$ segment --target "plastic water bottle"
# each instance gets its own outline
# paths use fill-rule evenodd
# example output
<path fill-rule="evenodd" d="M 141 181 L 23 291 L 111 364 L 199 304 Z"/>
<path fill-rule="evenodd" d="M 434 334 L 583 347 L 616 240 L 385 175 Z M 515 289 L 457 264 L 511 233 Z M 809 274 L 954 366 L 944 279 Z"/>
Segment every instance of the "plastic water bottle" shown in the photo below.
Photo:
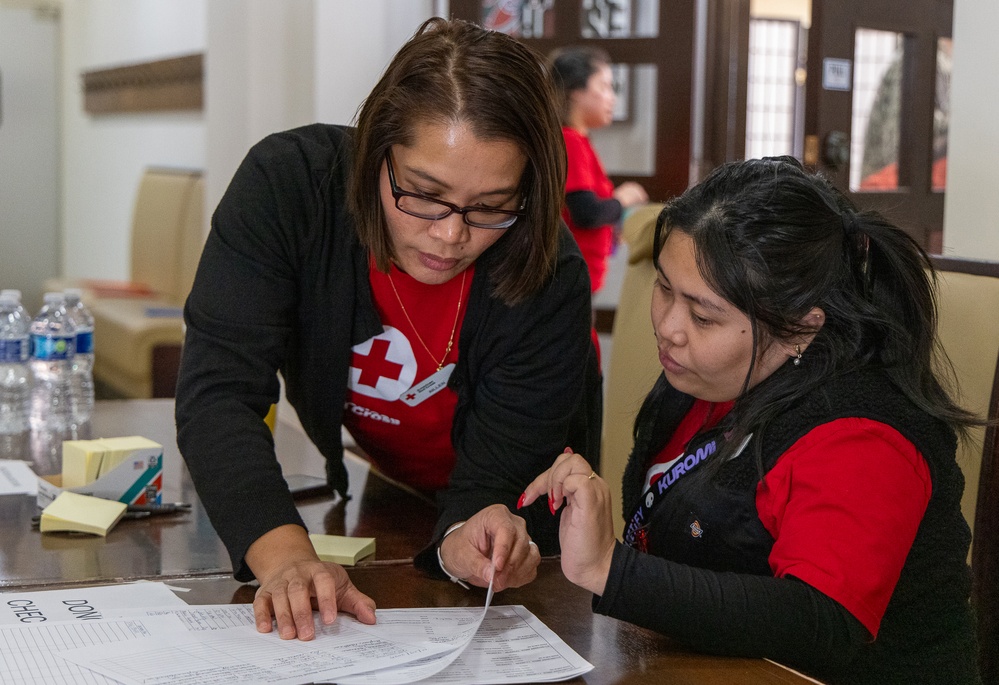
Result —
<path fill-rule="evenodd" d="M 81 300 L 81 293 L 79 289 L 72 288 L 64 291 L 66 309 L 75 329 L 75 350 L 72 366 L 72 388 L 71 407 L 74 426 L 81 426 L 89 421 L 93 413 L 94 397 L 93 365 L 94 359 L 94 318 Z"/>
<path fill-rule="evenodd" d="M 32 384 L 29 362 L 29 330 L 30 322 L 20 303 L 19 293 L 4 291 L 0 295 L 0 441 L 9 442 L 27 434 L 31 428 L 29 422 Z"/>
<path fill-rule="evenodd" d="M 63 293 L 45 293 L 44 305 L 30 325 L 31 349 L 31 369 L 34 381 L 30 419 L 32 430 L 40 434 L 51 436 L 64 433 L 72 427 L 72 387 L 71 378 L 75 344 L 75 330 L 71 319 L 66 311 Z"/>

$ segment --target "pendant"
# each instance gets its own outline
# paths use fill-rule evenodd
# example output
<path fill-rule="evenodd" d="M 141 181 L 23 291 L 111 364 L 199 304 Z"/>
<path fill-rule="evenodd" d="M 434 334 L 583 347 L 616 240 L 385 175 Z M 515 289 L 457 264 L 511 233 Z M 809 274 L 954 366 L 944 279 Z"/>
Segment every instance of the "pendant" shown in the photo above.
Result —
<path fill-rule="evenodd" d="M 452 373 L 456 365 L 455 363 L 450 363 L 436 371 L 425 379 L 416 383 L 410 388 L 401 394 L 400 400 L 410 406 L 416 406 L 445 388 Z"/>

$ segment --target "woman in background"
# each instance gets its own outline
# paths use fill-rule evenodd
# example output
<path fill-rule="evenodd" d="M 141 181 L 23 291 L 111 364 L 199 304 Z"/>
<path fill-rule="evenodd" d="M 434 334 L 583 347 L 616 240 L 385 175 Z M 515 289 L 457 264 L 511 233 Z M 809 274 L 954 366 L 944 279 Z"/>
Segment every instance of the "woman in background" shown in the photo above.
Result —
<path fill-rule="evenodd" d="M 933 272 L 926 254 L 910 237 L 873 212 L 858 212 L 836 189 L 789 157 L 728 164 L 666 206 L 657 221 L 654 252 L 658 274 L 652 301 L 652 321 L 664 372 L 636 418 L 635 446 L 623 479 L 625 542 L 614 541 L 609 489 L 579 454 L 564 454 L 524 492 L 525 505 L 546 494 L 553 514 L 566 499 L 560 526 L 563 571 L 571 581 L 596 593 L 595 611 L 651 628 L 706 652 L 770 658 L 800 669 L 828 683 L 978 683 L 975 635 L 970 613 L 969 528 L 959 509 L 964 480 L 955 460 L 956 434 L 979 421 L 951 401 L 932 368 L 936 329 Z"/>
<path fill-rule="evenodd" d="M 566 145 L 567 171 L 563 216 L 579 246 L 589 269 L 592 293 L 596 293 L 602 287 L 607 269 L 607 260 L 615 244 L 615 226 L 621 219 L 625 209 L 648 202 L 648 195 L 641 184 L 626 182 L 614 188 L 589 140 L 589 132 L 611 124 L 616 100 L 608 54 L 599 49 L 588 47 L 569 47 L 553 52 L 550 58 L 562 101 L 562 130 Z"/>

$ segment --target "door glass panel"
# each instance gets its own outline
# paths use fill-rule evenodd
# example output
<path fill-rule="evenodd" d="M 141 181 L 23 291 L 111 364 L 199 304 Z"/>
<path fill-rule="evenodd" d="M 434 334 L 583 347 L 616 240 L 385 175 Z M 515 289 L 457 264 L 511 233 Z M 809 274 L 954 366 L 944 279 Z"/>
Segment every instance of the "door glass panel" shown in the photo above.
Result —
<path fill-rule="evenodd" d="M 554 0 L 482 0 L 482 10 L 481 17 L 482 25 L 486 28 L 498 31 L 520 38 L 548 38 L 554 36 Z"/>
<path fill-rule="evenodd" d="M 658 36 L 659 18 L 659 0 L 581 0 L 581 36 L 585 38 L 645 38 Z"/>
<path fill-rule="evenodd" d="M 947 146 L 949 122 L 950 92 L 952 57 L 952 38 L 940 38 L 937 42 L 937 56 L 935 100 L 933 134 L 933 158 L 931 174 L 931 187 L 934 192 L 945 192 L 946 184 Z"/>
<path fill-rule="evenodd" d="M 799 23 L 795 21 L 766 19 L 750 19 L 746 136 L 746 158 L 782 155 L 793 155 L 795 151 L 796 100 L 802 87 L 797 84 Z"/>
<path fill-rule="evenodd" d="M 609 175 L 651 176 L 655 174 L 656 125 L 657 113 L 657 67 L 653 64 L 613 64 L 612 68 L 618 100 L 613 121 L 609 126 L 590 131 L 591 142 Z"/>
<path fill-rule="evenodd" d="M 904 36 L 900 33 L 859 28 L 855 35 L 851 153 L 850 158 L 850 191 L 888 191 L 898 189 L 898 170 L 901 117 L 901 82 L 904 52 Z"/>

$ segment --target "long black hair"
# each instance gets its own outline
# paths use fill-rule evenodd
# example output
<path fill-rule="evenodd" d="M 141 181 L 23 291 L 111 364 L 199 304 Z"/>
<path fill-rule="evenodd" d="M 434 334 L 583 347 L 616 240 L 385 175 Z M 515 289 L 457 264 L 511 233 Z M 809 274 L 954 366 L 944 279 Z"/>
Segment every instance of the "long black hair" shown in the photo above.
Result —
<path fill-rule="evenodd" d="M 808 173 L 792 156 L 738 161 L 717 168 L 703 181 L 666 205 L 656 223 L 653 257 L 657 260 L 669 235 L 676 230 L 692 238 L 699 270 L 707 285 L 750 318 L 753 340 L 753 360 L 730 416 L 732 433 L 725 446 L 734 450 L 749 433 L 764 432 L 773 419 L 791 410 L 799 399 L 830 378 L 860 368 L 880 368 L 912 403 L 959 433 L 982 422 L 952 401 L 937 372 L 949 381 L 954 375 L 936 341 L 935 274 L 926 252 L 907 234 L 874 211 L 860 211 L 822 176 Z M 776 341 L 792 341 L 813 332 L 803 322 L 815 306 L 825 311 L 825 322 L 804 351 L 800 365 L 790 373 L 782 368 L 752 388 L 749 383 L 760 349 Z M 664 391 L 662 379 L 641 410 L 636 425 L 636 442 L 657 394 Z M 934 363 L 944 362 L 942 372 Z"/>

